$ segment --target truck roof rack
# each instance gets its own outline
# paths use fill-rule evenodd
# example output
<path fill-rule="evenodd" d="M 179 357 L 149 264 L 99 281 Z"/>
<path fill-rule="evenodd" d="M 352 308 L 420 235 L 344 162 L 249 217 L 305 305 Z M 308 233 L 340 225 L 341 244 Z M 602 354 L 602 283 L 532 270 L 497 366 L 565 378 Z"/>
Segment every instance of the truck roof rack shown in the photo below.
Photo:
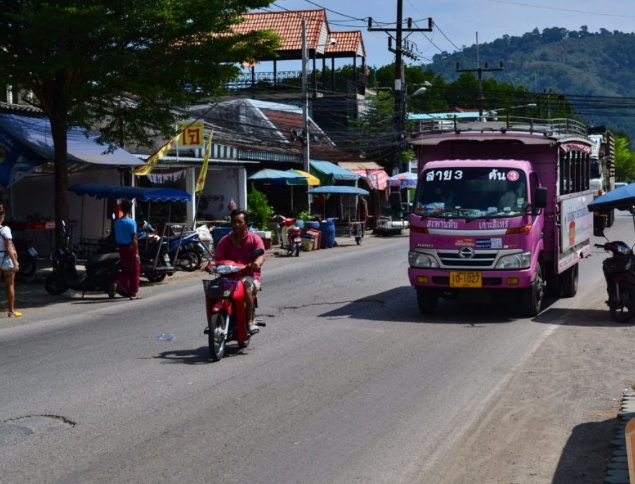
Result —
<path fill-rule="evenodd" d="M 496 120 L 489 120 L 485 117 L 471 121 L 458 118 L 429 119 L 420 121 L 418 131 L 413 132 L 413 136 L 435 134 L 469 132 L 514 132 L 536 134 L 552 137 L 577 136 L 587 136 L 588 128 L 584 123 L 568 118 L 543 119 L 539 118 L 513 117 L 507 116 L 504 121 Z"/>

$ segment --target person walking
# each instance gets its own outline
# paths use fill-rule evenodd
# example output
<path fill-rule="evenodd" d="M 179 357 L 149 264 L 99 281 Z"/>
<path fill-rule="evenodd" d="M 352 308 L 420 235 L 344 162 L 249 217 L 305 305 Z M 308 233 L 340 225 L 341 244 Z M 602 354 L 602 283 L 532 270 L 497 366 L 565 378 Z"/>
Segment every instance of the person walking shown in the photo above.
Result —
<path fill-rule="evenodd" d="M 123 215 L 114 222 L 113 228 L 115 236 L 115 240 L 118 245 L 122 269 L 117 279 L 109 289 L 109 295 L 112 299 L 116 293 L 123 293 L 128 295 L 131 300 L 142 299 L 138 294 L 141 269 L 137 235 L 137 226 L 136 222 L 132 217 L 132 201 L 125 199 L 121 203 L 121 208 Z"/>
<path fill-rule="evenodd" d="M 8 311 L 8 317 L 21 317 L 23 314 L 15 309 L 15 276 L 19 269 L 19 263 L 13 240 L 11 229 L 7 226 L 3 225 L 5 218 L 5 212 L 4 205 L 0 203 L 0 254 L 1 258 L 0 267 L 0 272 L 5 285 Z"/>

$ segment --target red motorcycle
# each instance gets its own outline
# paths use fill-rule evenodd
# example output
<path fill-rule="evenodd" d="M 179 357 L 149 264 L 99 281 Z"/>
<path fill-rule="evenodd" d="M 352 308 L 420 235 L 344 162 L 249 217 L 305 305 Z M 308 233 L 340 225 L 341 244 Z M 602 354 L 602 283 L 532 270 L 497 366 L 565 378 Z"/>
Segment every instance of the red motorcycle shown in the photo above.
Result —
<path fill-rule="evenodd" d="M 288 256 L 295 255 L 297 258 L 302 247 L 301 229 L 295 225 L 295 218 L 285 218 L 281 221 L 282 227 L 282 235 L 284 239 L 285 235 L 284 233 L 286 230 L 286 252 Z"/>
<path fill-rule="evenodd" d="M 225 353 L 227 342 L 236 340 L 241 348 L 245 348 L 249 345 L 251 337 L 247 330 L 247 321 L 245 303 L 245 288 L 241 279 L 247 271 L 247 265 L 231 261 L 219 261 L 214 265 L 208 265 L 204 270 L 217 277 L 213 279 L 203 280 L 206 303 L 206 310 L 208 325 L 203 332 L 208 335 L 211 360 L 220 361 Z M 253 294 L 253 301 L 254 313 L 250 319 L 256 320 L 256 325 L 265 327 L 265 323 L 255 319 L 255 310 L 257 306 L 257 295 Z M 254 259 L 263 254 L 265 250 L 259 249 L 254 252 Z"/>

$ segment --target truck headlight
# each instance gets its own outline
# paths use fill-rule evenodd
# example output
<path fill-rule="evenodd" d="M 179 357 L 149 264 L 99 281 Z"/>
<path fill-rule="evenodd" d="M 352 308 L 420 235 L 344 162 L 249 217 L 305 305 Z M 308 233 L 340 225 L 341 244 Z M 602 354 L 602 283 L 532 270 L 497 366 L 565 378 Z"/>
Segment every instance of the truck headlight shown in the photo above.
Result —
<path fill-rule="evenodd" d="M 514 269 L 525 269 L 530 267 L 531 259 L 531 252 L 524 252 L 522 253 L 507 255 L 500 258 L 495 267 L 495 269 L 509 270 Z"/>
<path fill-rule="evenodd" d="M 423 268 L 438 268 L 439 266 L 435 258 L 427 254 L 415 251 L 410 251 L 408 254 L 408 260 L 410 267 Z"/>

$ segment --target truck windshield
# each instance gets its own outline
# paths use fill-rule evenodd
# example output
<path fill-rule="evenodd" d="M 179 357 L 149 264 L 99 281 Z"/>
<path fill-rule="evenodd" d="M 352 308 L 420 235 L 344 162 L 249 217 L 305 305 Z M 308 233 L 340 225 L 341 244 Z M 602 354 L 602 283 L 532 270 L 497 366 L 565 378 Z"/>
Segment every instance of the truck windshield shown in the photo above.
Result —
<path fill-rule="evenodd" d="M 527 199 L 527 186 L 525 172 L 512 168 L 476 167 L 463 167 L 425 170 L 420 177 L 414 203 L 414 211 L 417 215 L 450 218 L 506 217 L 523 214 L 523 206 Z"/>

